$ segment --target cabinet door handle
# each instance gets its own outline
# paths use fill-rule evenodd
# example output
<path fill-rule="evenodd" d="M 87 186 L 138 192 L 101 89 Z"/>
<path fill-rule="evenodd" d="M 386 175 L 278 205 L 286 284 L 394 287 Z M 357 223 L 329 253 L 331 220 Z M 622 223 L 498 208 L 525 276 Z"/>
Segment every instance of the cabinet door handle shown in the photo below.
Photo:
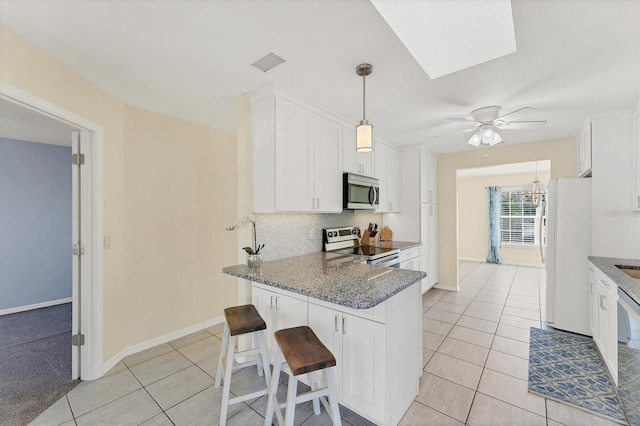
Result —
<path fill-rule="evenodd" d="M 604 304 L 605 299 L 606 301 L 606 296 L 604 295 L 600 295 L 600 308 L 603 310 L 607 310 L 606 304 L 605 306 Z"/>
<path fill-rule="evenodd" d="M 591 282 L 593 283 L 589 283 L 591 284 L 591 294 L 595 294 L 595 283 Z"/>
<path fill-rule="evenodd" d="M 275 299 L 275 306 L 276 310 L 279 310 L 279 296 L 276 296 Z"/>
<path fill-rule="evenodd" d="M 274 309 L 274 297 L 276 297 L 272 295 L 270 299 L 270 305 L 271 309 Z"/>
<path fill-rule="evenodd" d="M 319 198 L 316 198 L 316 209 L 319 209 Z"/>
<path fill-rule="evenodd" d="M 387 208 L 391 211 L 393 210 L 393 206 L 392 203 L 388 203 L 389 207 Z"/>
<path fill-rule="evenodd" d="M 432 202 L 433 198 L 433 191 L 428 191 L 428 202 Z"/>
<path fill-rule="evenodd" d="M 334 318 L 334 331 L 337 333 L 339 330 L 339 315 L 335 315 Z"/>
<path fill-rule="evenodd" d="M 346 317 L 342 317 L 342 334 L 345 335 L 346 333 Z"/>

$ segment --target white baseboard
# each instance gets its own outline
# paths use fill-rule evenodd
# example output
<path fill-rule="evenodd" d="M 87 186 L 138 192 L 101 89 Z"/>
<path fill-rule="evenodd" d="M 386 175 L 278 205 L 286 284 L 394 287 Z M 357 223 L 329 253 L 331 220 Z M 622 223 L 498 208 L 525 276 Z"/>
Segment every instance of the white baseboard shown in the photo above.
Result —
<path fill-rule="evenodd" d="M 28 305 L 11 308 L 0 310 L 0 316 L 21 312 L 52 306 L 69 303 L 73 302 L 72 301 L 72 297 L 67 298 L 49 301 Z"/>
<path fill-rule="evenodd" d="M 535 263 L 535 264 L 523 262 L 504 261 L 500 264 L 507 265 L 530 267 L 542 268 L 543 270 L 547 266 L 543 263 Z M 459 257 L 458 260 L 461 261 L 469 261 L 474 262 L 487 263 L 485 259 L 481 259 L 469 258 Z"/>
<path fill-rule="evenodd" d="M 457 286 L 452 286 L 439 283 L 438 283 L 434 285 L 434 288 L 439 289 L 456 292 L 459 290 Z"/>
<path fill-rule="evenodd" d="M 102 371 L 96 378 L 100 378 L 123 359 L 128 356 L 151 348 L 158 345 L 169 342 L 176 339 L 213 326 L 224 323 L 224 316 L 220 316 L 210 320 L 158 337 L 129 347 L 125 348 L 103 364 Z"/>
<path fill-rule="evenodd" d="M 461 261 L 466 261 L 475 262 L 486 263 L 486 259 L 472 258 L 463 257 L 459 257 L 458 260 Z"/>

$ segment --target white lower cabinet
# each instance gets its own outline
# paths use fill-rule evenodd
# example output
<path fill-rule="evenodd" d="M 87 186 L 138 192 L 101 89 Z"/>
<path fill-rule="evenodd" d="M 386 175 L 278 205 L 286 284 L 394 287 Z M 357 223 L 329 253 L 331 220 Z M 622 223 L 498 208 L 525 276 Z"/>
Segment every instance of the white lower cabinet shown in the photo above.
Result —
<path fill-rule="evenodd" d="M 374 419 L 384 419 L 385 399 L 385 325 L 342 312 L 327 307 L 309 303 L 309 325 L 327 347 L 334 355 L 337 361 L 336 381 L 338 386 L 338 397 L 341 402 L 355 411 L 368 413 Z"/>
<path fill-rule="evenodd" d="M 400 255 L 400 263 L 399 267 L 402 269 L 406 269 L 420 271 L 425 271 L 426 266 L 423 261 L 424 251 L 424 246 L 419 246 L 409 249 L 401 250 Z M 421 281 L 421 290 L 424 294 L 430 287 L 427 281 L 427 277 Z"/>
<path fill-rule="evenodd" d="M 333 354 L 336 359 L 336 380 L 339 402 L 353 411 L 377 424 L 397 425 L 417 394 L 418 381 L 422 372 L 422 334 L 420 285 L 412 285 L 370 309 L 354 309 L 253 282 L 252 301 L 267 324 L 269 355 L 272 361 L 277 353 L 274 332 L 280 329 L 302 325 L 308 325 Z"/>
<path fill-rule="evenodd" d="M 593 338 L 608 369 L 617 386 L 618 378 L 618 341 L 618 332 L 617 328 L 618 324 L 618 302 L 617 285 L 606 276 L 591 263 L 589 263 L 591 286 L 591 299 L 590 321 Z"/>
<path fill-rule="evenodd" d="M 277 344 L 274 337 L 274 332 L 280 329 L 304 325 L 307 325 L 308 314 L 307 297 L 282 290 L 275 291 L 270 289 L 266 289 L 264 285 L 253 283 L 252 300 L 254 305 L 264 320 L 267 326 L 267 343 L 269 351 L 269 356 L 271 360 L 275 360 L 277 353 Z"/>
<path fill-rule="evenodd" d="M 417 384 L 421 375 L 422 339 L 421 324 L 420 285 L 413 285 L 373 308 L 364 310 L 352 309 L 309 298 L 309 325 L 335 356 L 338 368 L 336 379 L 340 403 L 377 424 L 394 425 L 398 423 L 417 394 Z"/>

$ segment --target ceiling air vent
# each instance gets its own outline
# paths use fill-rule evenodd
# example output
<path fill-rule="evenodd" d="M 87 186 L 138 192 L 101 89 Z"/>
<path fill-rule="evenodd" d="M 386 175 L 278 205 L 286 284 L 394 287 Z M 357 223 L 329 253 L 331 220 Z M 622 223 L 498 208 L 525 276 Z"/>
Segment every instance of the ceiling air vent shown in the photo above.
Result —
<path fill-rule="evenodd" d="M 285 60 L 274 53 L 270 52 L 268 54 L 252 63 L 251 66 L 252 66 L 261 71 L 266 72 L 281 64 L 285 62 Z"/>

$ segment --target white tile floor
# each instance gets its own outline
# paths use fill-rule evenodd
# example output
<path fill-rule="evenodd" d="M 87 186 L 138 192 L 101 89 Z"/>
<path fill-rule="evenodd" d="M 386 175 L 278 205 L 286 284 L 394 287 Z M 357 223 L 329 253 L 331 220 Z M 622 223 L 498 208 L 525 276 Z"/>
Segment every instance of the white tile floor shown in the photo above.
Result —
<path fill-rule="evenodd" d="M 460 262 L 460 292 L 433 289 L 423 296 L 423 374 L 418 395 L 401 421 L 401 425 L 614 425 L 605 420 L 527 392 L 529 326 L 540 327 L 544 308 L 544 270 L 535 268 Z M 41 425 L 212 425 L 218 423 L 220 404 L 220 390 L 213 387 L 222 330 L 220 325 L 128 357 L 101 379 L 80 384 L 31 423 Z M 230 408 L 228 424 L 233 425 L 261 425 L 266 404 L 263 397 L 246 404 L 238 404 Z M 308 426 L 331 423 L 323 409 L 321 416 L 313 416 L 310 402 L 297 407 L 295 424 Z M 244 393 L 245 389 L 258 388 L 260 384 L 253 368 L 234 373 L 232 392 Z M 368 424 L 365 420 L 341 407 L 344 425 Z M 279 389 L 281 400 L 285 399 L 286 389 L 282 384 Z"/>

